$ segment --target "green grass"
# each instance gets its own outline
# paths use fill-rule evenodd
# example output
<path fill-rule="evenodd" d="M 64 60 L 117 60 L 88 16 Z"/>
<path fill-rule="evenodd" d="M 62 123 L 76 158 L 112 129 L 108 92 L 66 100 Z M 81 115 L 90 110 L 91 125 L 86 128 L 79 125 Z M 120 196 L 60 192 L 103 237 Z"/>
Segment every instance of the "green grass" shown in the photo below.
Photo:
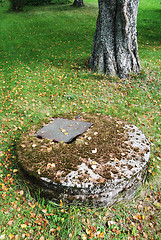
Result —
<path fill-rule="evenodd" d="M 39 7 L 26 7 L 22 13 L 13 13 L 8 11 L 9 7 L 7 0 L 0 9 L 0 94 L 1 99 L 0 106 L 1 125 L 0 130 L 1 143 L 0 156 L 1 197 L 0 202 L 1 206 L 0 215 L 1 222 L 0 227 L 0 239 L 111 239 L 159 239 L 160 229 L 160 157 L 160 79 L 161 36 L 160 29 L 161 22 L 160 13 L 160 4 L 159 0 L 140 1 L 138 17 L 138 34 L 139 52 L 142 68 L 141 73 L 136 76 L 131 76 L 124 81 L 118 78 L 113 78 L 90 72 L 86 64 L 90 57 L 98 10 L 96 0 L 84 1 L 86 6 L 79 9 L 73 8 L 69 5 L 54 5 Z M 147 181 L 134 200 L 128 203 L 117 204 L 107 209 L 90 209 L 86 207 L 81 208 L 58 205 L 51 202 L 47 203 L 39 197 L 35 200 L 31 195 L 26 184 L 18 176 L 16 161 L 15 145 L 21 133 L 40 120 L 53 114 L 73 111 L 77 114 L 83 112 L 99 112 L 119 117 L 136 125 L 144 132 L 151 144 L 151 154 Z"/>

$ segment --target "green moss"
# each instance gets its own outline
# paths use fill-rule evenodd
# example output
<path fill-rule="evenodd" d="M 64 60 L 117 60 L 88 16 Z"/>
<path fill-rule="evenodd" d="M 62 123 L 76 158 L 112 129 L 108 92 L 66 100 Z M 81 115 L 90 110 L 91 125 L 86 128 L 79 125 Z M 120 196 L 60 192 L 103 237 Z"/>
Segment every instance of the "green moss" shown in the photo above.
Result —
<path fill-rule="evenodd" d="M 27 171 L 33 172 L 33 173 L 40 177 L 47 177 L 53 181 L 57 182 L 61 181 L 61 177 L 65 177 L 69 172 L 77 170 L 79 166 L 84 160 L 90 169 L 92 164 L 86 162 L 90 159 L 93 161 L 96 161 L 101 164 L 104 164 L 109 162 L 111 158 L 121 159 L 121 154 L 123 151 L 126 152 L 126 145 L 124 145 L 125 138 L 124 129 L 124 123 L 121 122 L 119 123 L 116 118 L 111 118 L 105 115 L 85 114 L 84 112 L 83 117 L 84 121 L 89 121 L 94 125 L 86 132 L 82 135 L 76 138 L 73 142 L 68 144 L 64 143 L 57 143 L 47 139 L 40 139 L 33 135 L 36 131 L 44 125 L 44 120 L 35 125 L 30 129 L 22 136 L 20 141 L 17 147 L 18 157 L 18 162 L 20 162 L 22 167 Z M 111 178 L 111 171 L 116 174 L 116 170 L 107 168 L 108 169 L 102 170 L 97 169 L 97 171 L 103 178 L 107 179 Z M 72 113 L 68 114 L 59 115 L 58 117 L 72 119 L 76 116 Z M 61 176 L 58 175 L 57 174 L 58 170 L 62 172 Z M 97 148 L 97 152 L 95 155 L 92 151 Z M 54 162 L 54 168 L 49 166 Z M 49 122 L 45 121 L 45 125 Z"/>

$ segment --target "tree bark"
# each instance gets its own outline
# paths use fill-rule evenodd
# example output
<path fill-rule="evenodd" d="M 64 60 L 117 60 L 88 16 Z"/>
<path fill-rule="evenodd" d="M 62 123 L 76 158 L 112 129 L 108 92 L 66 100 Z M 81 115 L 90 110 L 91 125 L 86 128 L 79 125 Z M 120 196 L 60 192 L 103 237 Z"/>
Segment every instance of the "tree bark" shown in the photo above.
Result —
<path fill-rule="evenodd" d="M 73 6 L 78 7 L 80 7 L 84 6 L 83 0 L 74 0 Z"/>
<path fill-rule="evenodd" d="M 126 78 L 130 72 L 138 73 L 140 69 L 140 63 L 138 54 L 137 33 L 136 27 L 137 23 L 137 16 L 139 0 L 98 0 L 99 4 L 99 12 L 96 25 L 96 30 L 94 38 L 92 54 L 91 53 L 90 65 L 93 70 L 99 72 L 105 73 L 111 75 L 118 75 L 122 78 Z"/>

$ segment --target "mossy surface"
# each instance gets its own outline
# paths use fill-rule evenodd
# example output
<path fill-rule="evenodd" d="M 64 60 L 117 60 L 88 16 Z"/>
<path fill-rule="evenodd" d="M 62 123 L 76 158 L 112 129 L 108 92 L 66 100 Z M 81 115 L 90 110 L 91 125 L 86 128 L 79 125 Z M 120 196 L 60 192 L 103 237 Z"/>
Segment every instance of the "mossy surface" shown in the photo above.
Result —
<path fill-rule="evenodd" d="M 43 121 L 29 129 L 21 138 L 19 143 L 17 147 L 18 157 L 18 162 L 24 170 L 33 175 L 38 177 L 47 177 L 52 181 L 61 183 L 61 179 L 71 172 L 77 170 L 79 165 L 83 162 L 87 164 L 90 169 L 93 161 L 94 164 L 96 162 L 103 165 L 107 163 L 107 167 L 103 169 L 95 169 L 95 173 L 97 173 L 105 179 L 111 179 L 111 171 L 115 174 L 118 172 L 116 168 L 108 165 L 112 158 L 117 162 L 122 158 L 122 154 L 126 154 L 127 146 L 125 143 L 126 138 L 125 134 L 124 123 L 115 118 L 111 118 L 110 116 L 100 115 L 86 114 L 82 114 L 83 120 L 93 123 L 93 125 L 90 129 L 70 143 L 59 143 L 46 139 L 40 139 L 34 136 L 37 130 L 53 120 L 52 118 L 47 121 Z M 73 114 L 65 114 L 63 115 L 59 115 L 59 117 L 70 119 L 72 119 L 76 116 Z M 91 159 L 92 162 L 87 160 Z M 79 179 L 82 181 L 84 179 Z"/>

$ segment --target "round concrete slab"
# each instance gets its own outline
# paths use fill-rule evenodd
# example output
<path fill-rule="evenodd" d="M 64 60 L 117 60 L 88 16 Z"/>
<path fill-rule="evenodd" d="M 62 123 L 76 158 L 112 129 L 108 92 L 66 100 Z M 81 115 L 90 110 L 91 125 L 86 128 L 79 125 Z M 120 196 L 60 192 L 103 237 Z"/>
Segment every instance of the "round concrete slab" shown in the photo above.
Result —
<path fill-rule="evenodd" d="M 40 139 L 33 134 L 51 121 L 43 122 L 36 126 L 34 126 L 25 134 L 21 138 L 20 142 L 17 147 L 18 159 L 19 166 L 27 175 L 38 183 L 45 192 L 50 194 L 54 201 L 62 199 L 67 202 L 77 202 L 78 204 L 86 202 L 98 206 L 108 206 L 112 204 L 116 201 L 120 201 L 123 199 L 128 200 L 133 197 L 137 189 L 144 182 L 146 175 L 150 152 L 150 146 L 144 134 L 135 126 L 116 118 L 99 114 L 85 114 L 84 112 L 82 121 L 94 123 L 90 129 L 70 143 L 57 143 L 50 140 Z M 74 114 L 69 114 L 63 117 L 73 120 Z"/>

